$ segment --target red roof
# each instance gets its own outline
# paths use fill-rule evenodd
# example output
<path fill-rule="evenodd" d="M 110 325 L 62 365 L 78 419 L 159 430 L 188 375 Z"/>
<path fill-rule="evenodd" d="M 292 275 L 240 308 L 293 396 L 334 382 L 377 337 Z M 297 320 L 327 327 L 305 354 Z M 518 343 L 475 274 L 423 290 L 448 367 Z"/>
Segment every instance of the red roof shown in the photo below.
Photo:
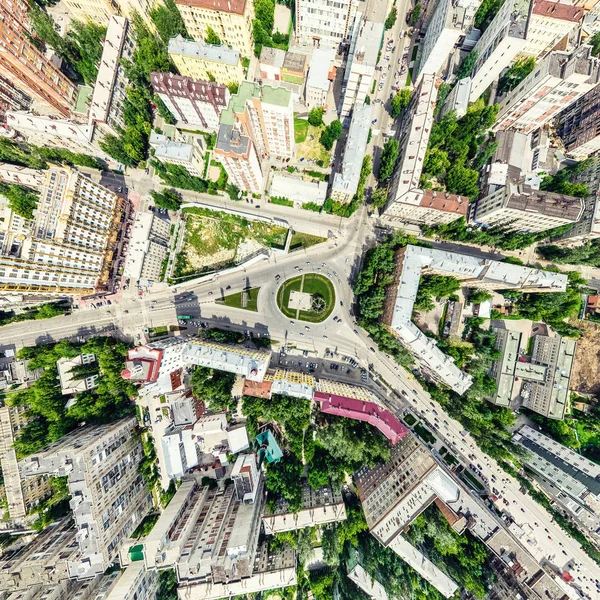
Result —
<path fill-rule="evenodd" d="M 389 411 L 380 407 L 374 403 L 331 394 L 323 392 L 315 391 L 314 395 L 314 399 L 320 403 L 320 410 L 324 413 L 367 422 L 376 428 L 394 444 L 404 437 L 408 432 L 407 428 L 399 422 L 397 418 Z"/>
<path fill-rule="evenodd" d="M 233 13 L 243 15 L 246 4 L 246 0 L 176 0 L 177 5 L 196 7 L 229 13 Z"/>
<path fill-rule="evenodd" d="M 533 10 L 533 14 L 540 15 L 561 20 L 575 22 L 579 22 L 583 16 L 583 12 L 582 8 L 556 2 L 551 2 L 547 0 L 537 0 Z"/>
<path fill-rule="evenodd" d="M 427 189 L 424 191 L 420 206 L 434 209 L 446 212 L 451 212 L 461 216 L 466 216 L 468 211 L 469 201 L 469 197 L 462 197 L 457 195 L 444 192 L 438 192 Z"/>

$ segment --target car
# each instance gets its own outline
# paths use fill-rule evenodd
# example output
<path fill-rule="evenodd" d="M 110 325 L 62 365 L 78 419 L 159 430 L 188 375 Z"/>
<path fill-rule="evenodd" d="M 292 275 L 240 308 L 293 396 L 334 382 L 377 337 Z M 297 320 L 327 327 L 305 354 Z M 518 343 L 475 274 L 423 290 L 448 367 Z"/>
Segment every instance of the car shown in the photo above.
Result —
<path fill-rule="evenodd" d="M 304 333 L 300 332 L 299 334 L 300 336 L 304 336 Z"/>
<path fill-rule="evenodd" d="M 412 390 L 413 394 L 418 395 L 418 393 L 416 389 L 414 389 Z"/>
<path fill-rule="evenodd" d="M 310 330 L 310 327 L 309 326 L 305 326 L 305 330 Z"/>
<path fill-rule="evenodd" d="M 375 352 L 375 349 L 372 347 L 370 347 L 370 350 L 373 352 Z"/>
<path fill-rule="evenodd" d="M 123 310 L 124 314 L 128 314 L 129 312 L 129 310 L 124 310 L 124 312 Z"/>
<path fill-rule="evenodd" d="M 231 289 L 231 285 L 227 285 L 225 289 L 227 290 Z"/>
<path fill-rule="evenodd" d="M 209 296 L 213 295 L 213 292 L 211 291 L 209 291 L 207 295 Z"/>
<path fill-rule="evenodd" d="M 358 335 L 359 334 L 358 330 L 354 329 L 354 334 Z"/>
<path fill-rule="evenodd" d="M 340 306 L 343 307 L 344 306 L 343 301 L 340 301 Z"/>

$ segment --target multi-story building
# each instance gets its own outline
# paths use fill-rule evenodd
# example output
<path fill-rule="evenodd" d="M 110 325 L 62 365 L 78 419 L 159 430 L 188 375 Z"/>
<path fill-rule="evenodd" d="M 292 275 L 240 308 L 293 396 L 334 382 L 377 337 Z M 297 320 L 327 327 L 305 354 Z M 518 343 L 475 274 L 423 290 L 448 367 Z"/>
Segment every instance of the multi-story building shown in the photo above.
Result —
<path fill-rule="evenodd" d="M 501 102 L 497 120 L 495 126 L 495 130 L 514 129 L 523 133 L 529 133 L 545 124 L 587 92 L 597 85 L 600 80 L 600 60 L 591 56 L 591 46 L 583 46 L 572 52 L 553 52 L 545 57 L 523 81 Z"/>
<path fill-rule="evenodd" d="M 358 104 L 354 108 L 342 160 L 340 171 L 335 173 L 331 190 L 331 197 L 334 201 L 349 202 L 357 192 L 362 164 L 367 148 L 367 142 L 371 126 L 372 114 L 372 105 Z"/>
<path fill-rule="evenodd" d="M 570 35 L 579 25 L 585 13 L 583 8 L 559 2 L 554 2 L 547 0 L 535 0 L 526 37 L 526 43 L 521 53 L 537 57 L 543 57 L 549 52 L 564 38 Z"/>
<path fill-rule="evenodd" d="M 342 42 L 349 42 L 357 13 L 358 0 L 344 0 L 332 3 L 325 0 L 298 0 L 295 5 L 295 31 L 297 43 L 305 47 L 328 48 L 337 52 Z"/>
<path fill-rule="evenodd" d="M 435 7 L 426 29 L 425 36 L 419 47 L 419 52 L 414 69 L 414 80 L 418 83 L 422 75 L 436 75 L 448 59 L 452 51 L 471 23 L 480 3 L 480 0 L 458 0 L 454 2 L 449 2 L 445 0 L 437 0 Z"/>
<path fill-rule="evenodd" d="M 474 221 L 487 226 L 500 225 L 510 230 L 531 233 L 535 233 L 548 230 L 565 225 L 575 223 L 582 217 L 584 211 L 585 203 L 583 199 L 556 193 L 536 190 L 525 184 L 517 185 L 510 183 L 476 202 Z"/>
<path fill-rule="evenodd" d="M 54 167 L 45 172 L 45 179 L 33 220 L 28 222 L 14 217 L 0 224 L 0 289 L 7 293 L 30 294 L 41 293 L 49 295 L 77 295 L 110 288 L 112 261 L 117 251 L 116 244 L 123 213 L 123 201 L 119 196 L 83 175 L 66 167 Z"/>
<path fill-rule="evenodd" d="M 97 381 L 99 377 L 99 368 L 95 374 L 84 376 L 78 376 L 72 371 L 83 365 L 93 365 L 96 361 L 96 356 L 92 353 L 83 353 L 72 358 L 62 357 L 56 362 L 61 391 L 62 395 L 75 395 L 97 387 Z M 77 401 L 73 398 L 66 403 L 65 408 L 69 408 Z"/>
<path fill-rule="evenodd" d="M 418 360 L 423 368 L 436 380 L 440 380 L 459 394 L 463 394 L 472 384 L 471 376 L 457 368 L 452 358 L 441 351 L 433 339 L 425 335 L 412 321 L 412 314 L 421 275 L 427 273 L 453 276 L 469 287 L 489 289 L 512 289 L 533 292 L 561 292 L 566 289 L 567 279 L 566 275 L 539 270 L 441 250 L 423 248 L 409 245 L 397 251 L 392 283 L 387 288 L 382 320 L 399 340 Z"/>
<path fill-rule="evenodd" d="M 294 205 L 300 207 L 307 203 L 313 203 L 322 207 L 327 197 L 328 182 L 324 181 L 306 181 L 295 177 L 277 173 L 272 177 L 270 187 L 268 192 L 270 197 L 282 197 L 294 202 Z"/>
<path fill-rule="evenodd" d="M 2 471 L 8 512 L 11 520 L 15 521 L 24 520 L 31 508 L 41 500 L 49 496 L 52 490 L 48 478 L 43 476 L 32 478 L 26 481 L 22 478 L 19 471 L 17 458 L 13 443 L 19 432 L 28 422 L 26 406 L 16 406 L 0 405 L 0 462 L 2 466 Z"/>
<path fill-rule="evenodd" d="M 384 24 L 361 19 L 355 30 L 353 37 L 343 81 L 343 101 L 340 113 L 340 117 L 346 117 L 351 113 L 354 107 L 362 105 L 367 97 L 371 92 L 379 51 L 384 30 Z"/>
<path fill-rule="evenodd" d="M 231 49 L 224 45 L 211 45 L 200 41 L 186 40 L 180 35 L 169 40 L 168 52 L 173 62 L 181 75 L 194 79 L 205 81 L 213 81 L 223 84 L 243 81 L 245 76 L 240 53 L 237 49 Z"/>
<path fill-rule="evenodd" d="M 150 17 L 150 12 L 159 4 L 158 0 L 65 0 L 64 4 L 71 16 L 73 20 L 78 20 L 84 22 L 91 20 L 100 25 L 105 26 L 109 21 L 112 16 L 121 16 L 131 18 L 134 14 L 138 14 L 153 31 L 154 25 Z"/>
<path fill-rule="evenodd" d="M 575 353 L 575 340 L 554 335 L 553 337 L 541 335 L 534 336 L 530 359 L 526 362 L 522 357 L 526 356 L 529 339 L 522 332 L 508 326 L 493 328 L 496 335 L 496 347 L 501 353 L 501 357 L 493 362 L 489 373 L 497 382 L 496 390 L 489 399 L 492 403 L 502 407 L 515 409 L 521 405 L 548 418 L 560 420 L 564 418 L 569 395 L 569 381 Z"/>
<path fill-rule="evenodd" d="M 282 81 L 282 69 L 286 55 L 286 51 L 280 49 L 263 46 L 259 60 L 260 78 L 269 80 L 278 81 Z"/>
<path fill-rule="evenodd" d="M 222 83 L 201 81 L 168 73 L 152 72 L 151 77 L 152 87 L 170 111 L 176 120 L 176 125 L 180 127 L 197 128 L 205 131 L 214 132 L 218 131 L 220 116 L 228 104 L 230 96 L 229 88 Z"/>
<path fill-rule="evenodd" d="M 149 143 L 154 150 L 154 156 L 159 162 L 174 164 L 184 167 L 191 176 L 202 177 L 204 173 L 205 162 L 204 161 L 205 150 L 202 139 L 198 137 L 190 139 L 189 143 L 180 141 L 173 140 L 164 135 L 151 132 Z"/>
<path fill-rule="evenodd" d="M 600 150 L 600 87 L 597 86 L 579 98 L 557 116 L 556 121 L 556 132 L 563 142 L 568 155 L 577 160 L 581 160 Z"/>
<path fill-rule="evenodd" d="M 341 492 L 330 485 L 327 485 L 315 490 L 308 484 L 306 480 L 302 480 L 302 507 L 296 512 L 291 512 L 288 501 L 281 497 L 277 498 L 274 508 L 266 507 L 262 520 L 266 535 L 273 535 L 277 533 L 343 521 L 347 519 L 345 504 Z"/>
<path fill-rule="evenodd" d="M 170 221 L 159 217 L 155 213 L 137 211 L 130 237 L 127 258 L 123 274 L 134 282 L 142 282 L 142 285 L 147 285 L 160 280 L 163 268 L 163 264 L 168 255 L 168 247 L 170 235 Z"/>
<path fill-rule="evenodd" d="M 30 108 L 32 101 L 31 97 L 22 91 L 17 87 L 8 79 L 0 75 L 0 123 L 5 122 L 5 113 L 9 110 L 27 110 Z"/>
<path fill-rule="evenodd" d="M 524 463 L 533 472 L 545 491 L 564 509 L 595 534 L 600 524 L 600 466 L 575 451 L 560 444 L 551 438 L 526 425 L 515 434 L 513 439 L 528 450 Z"/>
<path fill-rule="evenodd" d="M 332 81 L 335 75 L 334 65 L 335 53 L 332 49 L 319 49 L 314 49 L 311 59 L 305 89 L 305 103 L 307 108 L 320 107 L 327 107 L 327 100 Z"/>
<path fill-rule="evenodd" d="M 139 473 L 139 466 L 144 456 L 141 440 L 135 434 L 137 419 L 133 417 L 120 420 L 106 425 L 85 427 L 68 434 L 42 451 L 25 458 L 18 464 L 23 477 L 36 476 L 43 474 L 68 477 L 68 485 L 71 498 L 70 504 L 76 525 L 80 555 L 78 559 L 69 561 L 68 568 L 69 577 L 76 578 L 92 577 L 105 571 L 117 557 L 122 540 L 128 537 L 152 507 L 152 500 L 144 481 Z"/>
<path fill-rule="evenodd" d="M 263 187 L 263 177 L 259 159 L 251 137 L 242 133 L 240 127 L 227 123 L 221 123 L 218 133 L 214 153 L 215 158 L 222 163 L 232 183 L 240 189 L 255 193 L 262 193 Z"/>
<path fill-rule="evenodd" d="M 252 0 L 176 0 L 176 4 L 180 12 L 188 33 L 196 40 L 206 40 L 208 28 L 212 29 L 217 35 L 223 44 L 238 51 L 244 56 L 249 57 L 253 56 L 254 48 L 253 34 L 254 4 Z"/>
<path fill-rule="evenodd" d="M 391 447 L 390 461 L 371 467 L 363 467 L 354 474 L 358 493 L 370 532 L 380 543 L 396 552 L 446 597 L 451 597 L 458 588 L 457 584 L 411 546 L 403 537 L 401 533 L 416 517 L 438 498 L 451 507 L 460 505 L 460 490 L 453 481 L 437 464 L 434 458 L 413 435 L 410 434 Z"/>
<path fill-rule="evenodd" d="M 33 32 L 28 15 L 28 3 L 24 0 L 4 0 L 0 5 L 0 75 L 19 90 L 36 101 L 42 103 L 63 116 L 68 116 L 77 96 L 76 86 L 68 79 L 52 61 L 37 48 L 32 39 Z"/>
<path fill-rule="evenodd" d="M 430 190 L 423 190 L 419 187 L 423 164 L 434 119 L 433 114 L 437 97 L 436 79 L 434 75 L 425 74 L 416 88 L 398 126 L 399 136 L 400 158 L 397 162 L 388 190 L 388 198 L 382 217 L 392 222 L 405 222 L 435 224 L 449 223 L 467 214 L 469 199 L 451 194 L 434 192 Z"/>
<path fill-rule="evenodd" d="M 506 0 L 475 46 L 472 52 L 477 52 L 477 59 L 470 75 L 472 82 L 469 97 L 470 102 L 477 100 L 490 85 L 499 77 L 502 72 L 526 46 L 528 37 L 528 30 L 530 15 L 534 2 L 530 0 Z"/>

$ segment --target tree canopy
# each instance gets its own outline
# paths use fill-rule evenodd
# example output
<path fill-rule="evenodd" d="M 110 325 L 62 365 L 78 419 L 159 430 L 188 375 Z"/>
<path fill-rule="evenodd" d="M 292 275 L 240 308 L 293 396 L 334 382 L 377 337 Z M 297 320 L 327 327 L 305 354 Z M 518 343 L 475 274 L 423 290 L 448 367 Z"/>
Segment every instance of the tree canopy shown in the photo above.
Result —
<path fill-rule="evenodd" d="M 150 12 L 150 17 L 155 26 L 158 33 L 163 42 L 167 44 L 170 38 L 179 35 L 185 38 L 190 38 L 177 6 L 173 0 L 164 0 L 155 6 Z"/>
<path fill-rule="evenodd" d="M 387 180 L 392 175 L 398 158 L 399 150 L 399 142 L 394 138 L 390 138 L 386 143 L 383 148 L 380 160 L 379 171 L 377 176 L 380 182 Z"/>
<path fill-rule="evenodd" d="M 323 107 L 313 107 L 310 111 L 308 116 L 308 120 L 309 124 L 316 127 L 320 127 L 323 123 L 323 119 L 324 109 Z"/>
<path fill-rule="evenodd" d="M 192 374 L 190 381 L 190 385 L 194 396 L 205 403 L 208 409 L 215 411 L 231 411 L 235 410 L 237 404 L 232 395 L 232 389 L 235 382 L 235 374 L 205 367 L 196 366 Z"/>
<path fill-rule="evenodd" d="M 548 175 L 541 181 L 540 189 L 543 190 L 582 198 L 590 195 L 587 185 L 576 181 L 578 176 L 591 167 L 594 164 L 595 158 L 589 158 L 572 165 L 561 169 L 553 175 Z"/>
<path fill-rule="evenodd" d="M 561 264 L 586 265 L 600 267 L 600 239 L 595 239 L 584 242 L 581 246 L 569 247 L 554 245 L 538 246 L 535 251 L 546 260 Z"/>
<path fill-rule="evenodd" d="M 469 76 L 471 73 L 477 61 L 478 55 L 478 50 L 472 50 L 464 59 L 460 64 L 456 72 L 456 78 L 459 80 Z"/>
<path fill-rule="evenodd" d="M 397 10 L 395 6 L 393 6 L 386 18 L 386 19 L 384 23 L 385 30 L 390 30 L 394 25 L 397 19 Z"/>
<path fill-rule="evenodd" d="M 18 215 L 28 220 L 33 219 L 33 215 L 34 211 L 37 207 L 39 198 L 39 192 L 31 188 L 16 184 L 10 184 L 0 183 L 0 192 L 8 201 L 8 206 Z"/>
<path fill-rule="evenodd" d="M 325 128 L 321 134 L 320 143 L 324 146 L 326 150 L 331 150 L 335 141 L 340 137 L 342 130 L 342 123 L 338 120 L 334 120 L 327 126 Z"/>
<path fill-rule="evenodd" d="M 498 91 L 502 93 L 506 93 L 514 89 L 532 72 L 535 67 L 535 57 L 520 58 L 512 64 L 509 68 L 502 76 L 499 81 L 498 87 Z"/>
<path fill-rule="evenodd" d="M 181 195 L 173 189 L 163 189 L 162 191 L 152 190 L 149 193 L 157 207 L 169 210 L 176 211 L 181 207 Z"/>
<path fill-rule="evenodd" d="M 393 96 L 391 104 L 391 116 L 396 119 L 401 113 L 404 108 L 409 105 L 412 95 L 412 94 L 409 88 L 404 88 L 400 90 Z"/>

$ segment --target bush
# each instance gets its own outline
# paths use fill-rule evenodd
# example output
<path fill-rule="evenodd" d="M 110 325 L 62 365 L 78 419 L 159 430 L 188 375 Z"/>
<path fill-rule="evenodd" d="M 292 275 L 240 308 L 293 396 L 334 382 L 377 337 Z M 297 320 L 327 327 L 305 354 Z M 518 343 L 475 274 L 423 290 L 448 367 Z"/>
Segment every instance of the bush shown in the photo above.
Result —
<path fill-rule="evenodd" d="M 156 206 L 163 209 L 176 211 L 180 209 L 181 205 L 181 197 L 179 193 L 172 189 L 166 189 L 161 192 L 151 189 L 150 194 Z"/>
<path fill-rule="evenodd" d="M 319 127 L 323 124 L 323 120 L 324 108 L 322 107 L 315 107 L 310 110 L 308 117 L 309 124 L 315 127 Z"/>
<path fill-rule="evenodd" d="M 273 204 L 284 206 L 293 207 L 294 205 L 293 201 L 290 200 L 284 197 L 271 196 L 269 201 Z"/>

